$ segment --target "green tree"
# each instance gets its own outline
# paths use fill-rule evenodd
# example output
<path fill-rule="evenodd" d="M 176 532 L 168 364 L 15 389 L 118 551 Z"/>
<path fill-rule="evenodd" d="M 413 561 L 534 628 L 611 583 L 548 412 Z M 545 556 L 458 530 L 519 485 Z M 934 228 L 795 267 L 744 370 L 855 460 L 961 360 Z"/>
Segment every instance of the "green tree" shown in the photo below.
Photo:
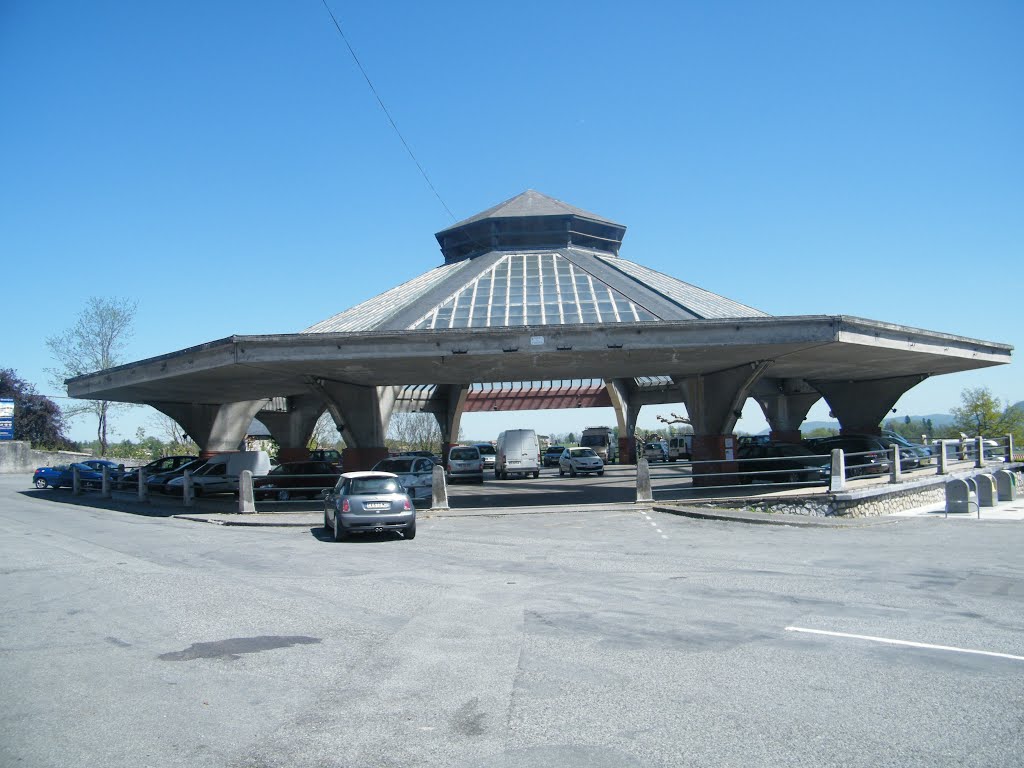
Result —
<path fill-rule="evenodd" d="M 14 439 L 28 441 L 35 448 L 66 449 L 72 446 L 65 434 L 66 425 L 60 407 L 47 397 L 37 394 L 33 386 L 19 377 L 13 369 L 0 369 L 0 398 L 14 399 Z"/>
<path fill-rule="evenodd" d="M 1024 439 L 1024 410 L 1014 405 L 1005 404 L 998 398 L 994 397 L 988 387 L 967 388 L 961 392 L 961 406 L 953 408 L 951 412 L 954 420 L 954 428 L 970 436 L 978 436 L 995 437 L 1013 433 L 1015 441 Z"/>
<path fill-rule="evenodd" d="M 123 354 L 132 335 L 132 326 L 137 309 L 137 302 L 125 299 L 107 299 L 91 297 L 77 317 L 75 324 L 63 333 L 46 339 L 46 344 L 58 366 L 49 370 L 54 385 L 63 388 L 67 379 L 112 368 L 123 362 Z M 64 415 L 69 419 L 89 412 L 97 417 L 97 437 L 101 456 L 106 453 L 108 441 L 108 421 L 111 411 L 117 408 L 130 406 L 103 400 L 85 400 L 80 403 L 64 407 Z"/>

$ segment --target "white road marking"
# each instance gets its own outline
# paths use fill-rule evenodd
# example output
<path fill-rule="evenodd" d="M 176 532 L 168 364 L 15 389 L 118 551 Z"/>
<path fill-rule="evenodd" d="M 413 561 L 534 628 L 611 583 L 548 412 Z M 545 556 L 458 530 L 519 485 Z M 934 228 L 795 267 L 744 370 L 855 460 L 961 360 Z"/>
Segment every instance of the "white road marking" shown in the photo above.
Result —
<path fill-rule="evenodd" d="M 931 644 L 871 636 L 821 630 L 788 626 L 784 630 L 797 632 L 855 639 L 881 643 L 927 649 L 947 651 L 1004 658 L 1013 660 L 1024 661 L 1024 656 L 981 650 Z"/>

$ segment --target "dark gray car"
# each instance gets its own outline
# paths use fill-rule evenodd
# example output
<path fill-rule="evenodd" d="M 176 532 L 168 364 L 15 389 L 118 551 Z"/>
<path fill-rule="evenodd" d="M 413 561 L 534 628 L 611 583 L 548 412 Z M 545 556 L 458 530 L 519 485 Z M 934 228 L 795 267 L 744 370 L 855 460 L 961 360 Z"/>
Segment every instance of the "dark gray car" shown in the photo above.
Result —
<path fill-rule="evenodd" d="M 342 474 L 334 488 L 325 492 L 324 529 L 333 530 L 335 540 L 339 541 L 351 534 L 392 530 L 401 532 L 405 539 L 414 539 L 416 532 L 416 512 L 412 501 L 395 474 L 386 472 L 363 471 Z"/>

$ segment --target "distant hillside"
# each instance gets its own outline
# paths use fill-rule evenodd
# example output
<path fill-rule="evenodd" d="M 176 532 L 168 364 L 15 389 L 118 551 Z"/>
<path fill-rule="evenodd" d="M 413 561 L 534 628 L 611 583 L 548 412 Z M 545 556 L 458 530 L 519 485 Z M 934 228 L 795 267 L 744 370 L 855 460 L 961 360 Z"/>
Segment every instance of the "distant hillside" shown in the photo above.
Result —
<path fill-rule="evenodd" d="M 937 428 L 947 426 L 953 423 L 953 417 L 949 414 L 927 414 L 922 416 L 912 415 L 910 418 L 914 421 L 931 420 L 932 424 Z M 807 421 L 800 425 L 801 432 L 806 433 L 818 429 L 830 429 L 838 432 L 839 428 L 839 422 L 834 421 Z M 768 434 L 770 430 L 766 429 L 759 434 Z M 1024 401 L 1018 404 L 1024 408 Z M 903 418 L 894 415 L 892 418 Z"/>

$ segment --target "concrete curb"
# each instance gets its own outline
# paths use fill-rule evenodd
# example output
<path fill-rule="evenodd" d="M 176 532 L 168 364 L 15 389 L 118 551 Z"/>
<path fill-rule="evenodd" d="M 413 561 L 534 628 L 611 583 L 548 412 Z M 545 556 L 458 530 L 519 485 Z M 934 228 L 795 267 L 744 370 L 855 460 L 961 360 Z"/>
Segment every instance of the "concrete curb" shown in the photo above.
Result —
<path fill-rule="evenodd" d="M 806 517 L 779 513 L 775 514 L 737 510 L 714 510 L 689 507 L 677 507 L 660 504 L 654 504 L 654 511 L 697 519 L 741 523 L 756 525 L 765 525 L 801 527 L 842 528 L 892 524 L 913 518 L 868 517 L 860 518 L 832 517 Z"/>

